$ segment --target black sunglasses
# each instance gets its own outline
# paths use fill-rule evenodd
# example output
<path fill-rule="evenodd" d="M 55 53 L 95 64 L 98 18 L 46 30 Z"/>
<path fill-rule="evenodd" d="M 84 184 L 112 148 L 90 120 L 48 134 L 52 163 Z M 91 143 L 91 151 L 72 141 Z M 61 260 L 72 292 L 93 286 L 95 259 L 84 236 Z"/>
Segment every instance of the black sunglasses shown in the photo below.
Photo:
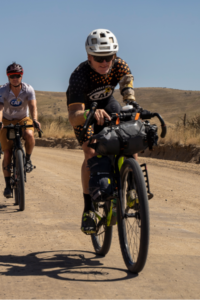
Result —
<path fill-rule="evenodd" d="M 94 60 L 95 61 L 99 63 L 102 63 L 105 59 L 106 62 L 110 62 L 113 58 L 113 55 L 108 55 L 110 56 L 93 56 Z"/>
<path fill-rule="evenodd" d="M 21 76 L 21 74 L 12 74 L 14 75 L 10 75 L 9 78 L 13 79 L 16 78 L 20 78 Z"/>

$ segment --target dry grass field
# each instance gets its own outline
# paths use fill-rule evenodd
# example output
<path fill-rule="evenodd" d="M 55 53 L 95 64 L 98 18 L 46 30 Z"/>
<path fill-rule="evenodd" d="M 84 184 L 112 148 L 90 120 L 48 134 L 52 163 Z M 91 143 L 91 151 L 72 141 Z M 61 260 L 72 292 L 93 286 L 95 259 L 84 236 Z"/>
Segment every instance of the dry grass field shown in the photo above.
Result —
<path fill-rule="evenodd" d="M 168 126 L 168 133 L 166 139 L 161 142 L 188 144 L 200 144 L 200 125 L 196 119 L 196 128 L 190 124 L 193 117 L 200 116 L 200 91 L 189 91 L 165 88 L 135 88 L 136 100 L 142 107 L 153 112 L 157 112 L 161 114 Z M 40 120 L 43 126 L 44 136 L 49 137 L 71 137 L 74 135 L 68 120 L 68 115 L 66 103 L 66 94 L 63 92 L 50 92 L 36 91 L 36 95 L 38 103 L 38 109 Z M 115 98 L 122 104 L 122 97 L 117 89 L 114 94 Z M 183 118 L 186 113 L 186 127 L 183 126 Z"/>

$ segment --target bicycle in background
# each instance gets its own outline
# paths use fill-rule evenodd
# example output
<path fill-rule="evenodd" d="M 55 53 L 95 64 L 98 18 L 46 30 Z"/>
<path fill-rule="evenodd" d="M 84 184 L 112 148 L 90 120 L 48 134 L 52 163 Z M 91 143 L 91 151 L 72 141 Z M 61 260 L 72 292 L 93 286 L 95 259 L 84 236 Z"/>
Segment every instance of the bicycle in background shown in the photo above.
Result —
<path fill-rule="evenodd" d="M 31 171 L 35 168 L 37 168 L 35 166 L 31 166 L 27 167 L 26 164 L 26 159 L 24 150 L 22 144 L 21 140 L 22 136 L 22 128 L 29 128 L 34 126 L 32 125 L 19 125 L 18 123 L 15 125 L 11 124 L 2 128 L 7 129 L 7 139 L 13 141 L 12 153 L 11 164 L 7 167 L 7 171 L 11 172 L 11 187 L 14 192 L 15 204 L 15 205 L 19 205 L 19 210 L 22 211 L 25 209 L 25 191 L 26 173 L 32 172 Z M 42 130 L 38 128 L 38 124 L 33 121 L 35 126 L 38 130 L 38 134 L 41 139 L 41 137 Z"/>

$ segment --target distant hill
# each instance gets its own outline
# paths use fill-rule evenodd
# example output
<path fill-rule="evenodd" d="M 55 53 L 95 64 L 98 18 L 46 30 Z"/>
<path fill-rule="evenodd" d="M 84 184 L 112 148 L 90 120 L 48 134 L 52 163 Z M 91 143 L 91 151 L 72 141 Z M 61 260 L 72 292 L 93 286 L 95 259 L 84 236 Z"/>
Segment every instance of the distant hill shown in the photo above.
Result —
<path fill-rule="evenodd" d="M 200 115 L 200 91 L 188 91 L 175 89 L 165 88 L 135 88 L 136 100 L 142 107 L 148 110 L 160 113 L 168 123 L 174 123 L 181 117 L 186 113 L 190 118 L 194 114 Z M 66 94 L 63 92 L 48 92 L 36 91 L 36 96 L 38 103 L 38 111 L 40 115 L 47 116 L 52 116 L 59 117 L 57 116 L 67 117 L 68 113 L 66 103 Z M 122 105 L 122 98 L 118 89 L 114 92 L 114 96 Z"/>

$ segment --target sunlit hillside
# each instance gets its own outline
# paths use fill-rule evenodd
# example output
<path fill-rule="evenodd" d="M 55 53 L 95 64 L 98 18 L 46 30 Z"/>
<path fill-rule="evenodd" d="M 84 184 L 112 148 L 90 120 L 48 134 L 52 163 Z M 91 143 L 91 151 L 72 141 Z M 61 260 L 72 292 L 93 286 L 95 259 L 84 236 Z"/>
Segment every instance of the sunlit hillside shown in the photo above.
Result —
<path fill-rule="evenodd" d="M 144 108 L 149 110 L 159 112 L 163 116 L 166 121 L 170 123 L 174 123 L 181 117 L 186 113 L 188 117 L 190 117 L 195 114 L 200 115 L 200 91 L 187 91 L 174 89 L 164 88 L 136 88 L 135 90 L 136 98 L 137 102 Z M 36 91 L 36 95 L 38 103 L 38 109 L 39 115 L 46 116 L 59 117 L 57 116 L 67 117 L 66 94 L 63 92 L 48 92 Z M 120 103 L 122 98 L 118 89 L 114 94 L 115 97 Z"/>

